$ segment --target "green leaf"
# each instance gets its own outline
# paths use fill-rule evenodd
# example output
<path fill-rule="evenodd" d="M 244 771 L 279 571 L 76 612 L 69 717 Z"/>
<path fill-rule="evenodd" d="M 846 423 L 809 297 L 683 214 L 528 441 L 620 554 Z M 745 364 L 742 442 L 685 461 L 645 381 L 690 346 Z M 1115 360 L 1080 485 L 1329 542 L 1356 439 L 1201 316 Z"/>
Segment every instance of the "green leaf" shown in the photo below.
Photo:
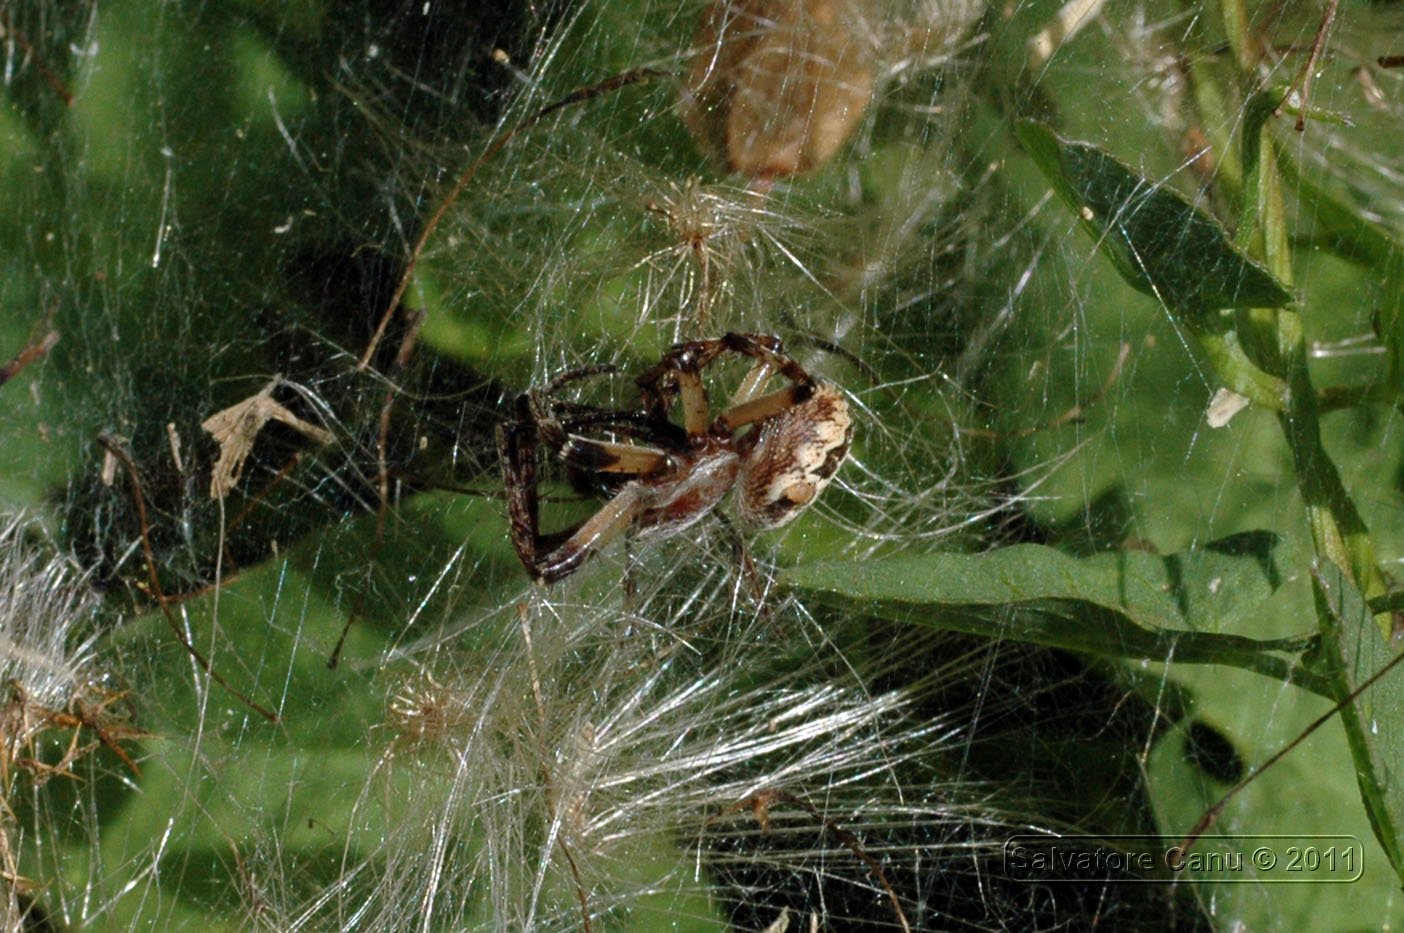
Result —
<path fill-rule="evenodd" d="M 1292 295 L 1274 276 L 1235 246 L 1221 224 L 1166 185 L 1147 180 L 1101 148 L 1091 144 L 1065 140 L 1041 123 L 1021 120 L 1015 134 L 1066 203 L 1075 212 L 1129 285 L 1182 313 L 1203 316 L 1218 309 L 1238 307 L 1280 307 L 1292 301 Z"/>
<path fill-rule="evenodd" d="M 1342 193 L 1333 190 L 1302 174 L 1300 168 L 1285 151 L 1278 155 L 1278 163 L 1284 177 L 1302 201 L 1304 210 L 1311 217 L 1317 238 L 1341 257 L 1364 267 L 1379 284 L 1378 295 L 1379 305 L 1375 313 L 1375 328 L 1387 348 L 1390 362 L 1390 386 L 1398 388 L 1404 381 L 1404 247 L 1389 229 L 1367 217 L 1358 207 L 1347 202 Z"/>
<path fill-rule="evenodd" d="M 1404 681 L 1397 671 L 1387 674 L 1342 708 L 1341 716 L 1351 750 L 1362 800 L 1374 831 L 1397 874 L 1404 879 L 1404 843 L 1399 832 L 1404 823 L 1404 780 L 1398 768 L 1404 757 Z M 1371 609 L 1345 573 L 1329 561 L 1318 561 L 1312 572 L 1317 597 L 1335 623 L 1336 699 L 1342 701 L 1395 658 L 1394 652 L 1380 634 Z"/>
<path fill-rule="evenodd" d="M 1304 639 L 1265 641 L 1218 633 L 1252 613 L 1282 582 L 1279 536 L 1249 531 L 1183 553 L 1165 556 L 1133 551 L 1104 552 L 1080 559 L 1042 545 L 1017 545 L 981 554 L 940 553 L 867 561 L 860 565 L 834 561 L 797 566 L 782 574 L 781 582 L 827 604 L 880 617 L 992 637 L 1007 637 L 1104 657 L 1232 665 L 1293 682 L 1318 693 L 1328 689 L 1325 681 L 1280 654 L 1299 652 L 1309 644 Z"/>

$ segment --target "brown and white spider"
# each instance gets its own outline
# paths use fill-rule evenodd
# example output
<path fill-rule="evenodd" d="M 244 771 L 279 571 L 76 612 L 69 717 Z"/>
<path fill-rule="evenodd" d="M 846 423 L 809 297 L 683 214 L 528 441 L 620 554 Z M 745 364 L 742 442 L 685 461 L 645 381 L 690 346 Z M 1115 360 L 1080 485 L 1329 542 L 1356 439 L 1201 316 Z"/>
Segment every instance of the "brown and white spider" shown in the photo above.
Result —
<path fill-rule="evenodd" d="M 719 338 L 679 343 L 666 352 L 660 362 L 635 380 L 644 401 L 638 410 L 603 409 L 564 401 L 556 396 L 567 383 L 614 369 L 606 365 L 568 372 L 518 399 L 516 418 L 499 429 L 499 441 L 513 545 L 531 577 L 548 584 L 566 577 L 617 536 L 627 533 L 656 538 L 670 537 L 696 523 L 735 488 L 734 511 L 743 526 L 760 529 L 780 527 L 794 518 L 826 488 L 848 454 L 853 428 L 845 398 L 836 387 L 813 379 L 785 354 L 777 336 L 729 334 Z M 565 462 L 577 488 L 612 496 L 597 513 L 571 529 L 543 535 L 539 529 L 536 450 L 543 444 Z M 728 351 L 755 360 L 733 397 L 731 406 L 712 419 L 701 371 Z M 761 394 L 767 382 L 778 373 L 791 383 L 783 389 Z M 668 420 L 674 402 L 681 402 L 682 427 Z M 587 430 L 611 437 L 599 441 L 578 433 Z"/>

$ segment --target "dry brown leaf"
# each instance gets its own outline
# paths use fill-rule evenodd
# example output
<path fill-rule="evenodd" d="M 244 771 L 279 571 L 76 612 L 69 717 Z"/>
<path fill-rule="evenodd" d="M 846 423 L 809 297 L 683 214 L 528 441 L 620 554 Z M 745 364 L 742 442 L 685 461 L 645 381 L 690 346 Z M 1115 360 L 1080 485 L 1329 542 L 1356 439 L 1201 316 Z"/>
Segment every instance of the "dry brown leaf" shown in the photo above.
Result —
<path fill-rule="evenodd" d="M 715 0 L 704 13 L 695 41 L 696 55 L 683 95 L 682 116 L 702 148 L 722 154 L 732 170 L 757 179 L 772 179 L 810 171 L 824 164 L 843 146 L 861 120 L 872 96 L 875 77 L 875 57 L 859 0 Z"/>
<path fill-rule="evenodd" d="M 238 484 L 244 464 L 258 435 L 269 421 L 280 421 L 318 444 L 329 444 L 334 439 L 332 433 L 299 418 L 271 397 L 279 382 L 275 379 L 257 394 L 216 413 L 202 423 L 202 428 L 209 433 L 220 446 L 220 456 L 211 473 L 210 498 L 221 499 Z"/>

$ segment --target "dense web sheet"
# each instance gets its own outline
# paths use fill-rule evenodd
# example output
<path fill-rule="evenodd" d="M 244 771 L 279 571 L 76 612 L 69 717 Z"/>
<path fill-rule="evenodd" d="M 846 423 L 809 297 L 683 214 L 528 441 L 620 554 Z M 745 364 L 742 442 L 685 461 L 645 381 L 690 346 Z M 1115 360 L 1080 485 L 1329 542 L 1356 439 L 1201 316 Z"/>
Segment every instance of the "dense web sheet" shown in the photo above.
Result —
<path fill-rule="evenodd" d="M 1222 794 L 1390 659 L 1404 512 L 1398 403 L 1404 373 L 1404 205 L 1398 125 L 1404 112 L 1401 4 L 915 0 L 554 0 L 545 4 L 22 2 L 2 7 L 0 369 L 0 875 L 6 929 L 1046 929 L 1380 927 L 1400 919 L 1399 679 L 1388 677 L 1235 797 L 1211 831 L 1363 857 L 1360 881 L 1322 885 L 1257 864 L 1228 882 L 1211 868 L 1135 879 L 1099 868 L 1033 884 L 1010 869 L 1006 840 L 1186 833 Z M 640 442 L 638 377 L 676 342 L 731 333 L 775 335 L 806 372 L 843 390 L 854 424 L 853 448 L 830 488 L 790 526 L 760 535 L 714 514 L 666 541 L 624 536 L 559 584 L 532 585 L 510 544 L 497 435 L 523 393 L 575 368 L 592 373 L 561 388 L 562 410 L 596 413 L 594 440 Z M 545 531 L 568 529 L 600 508 L 619 482 L 541 453 L 539 494 Z M 754 362 L 724 357 L 702 374 L 719 411 Z M 1232 854 L 1247 844 L 1205 838 L 1197 851 Z"/>

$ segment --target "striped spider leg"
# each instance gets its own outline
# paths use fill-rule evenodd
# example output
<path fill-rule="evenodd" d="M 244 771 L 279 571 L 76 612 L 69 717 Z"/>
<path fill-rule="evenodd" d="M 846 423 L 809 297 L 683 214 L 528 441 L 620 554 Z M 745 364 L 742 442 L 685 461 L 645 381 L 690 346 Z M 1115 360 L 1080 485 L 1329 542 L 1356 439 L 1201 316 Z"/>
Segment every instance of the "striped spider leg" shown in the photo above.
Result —
<path fill-rule="evenodd" d="M 852 426 L 846 401 L 838 388 L 813 379 L 784 353 L 780 340 L 774 336 L 729 334 L 719 338 L 677 344 L 636 381 L 644 400 L 640 411 L 608 410 L 564 403 L 553 397 L 565 383 L 609 368 L 563 374 L 543 390 L 520 397 L 516 420 L 500 429 L 499 439 L 513 543 L 529 575 L 547 584 L 562 579 L 621 534 L 665 538 L 696 524 L 734 489 L 735 513 L 743 526 L 771 529 L 787 523 L 812 503 L 837 472 L 850 447 Z M 613 495 L 596 514 L 573 528 L 547 535 L 540 533 L 535 449 L 543 443 L 578 475 Z M 726 352 L 755 360 L 726 410 L 713 418 L 701 371 Z M 789 381 L 785 388 L 762 394 L 765 384 L 777 374 Z M 668 419 L 675 401 L 680 404 L 683 424 L 680 428 Z M 583 435 L 582 430 L 602 431 L 616 439 L 599 440 Z M 625 443 L 620 437 L 647 442 Z"/>

